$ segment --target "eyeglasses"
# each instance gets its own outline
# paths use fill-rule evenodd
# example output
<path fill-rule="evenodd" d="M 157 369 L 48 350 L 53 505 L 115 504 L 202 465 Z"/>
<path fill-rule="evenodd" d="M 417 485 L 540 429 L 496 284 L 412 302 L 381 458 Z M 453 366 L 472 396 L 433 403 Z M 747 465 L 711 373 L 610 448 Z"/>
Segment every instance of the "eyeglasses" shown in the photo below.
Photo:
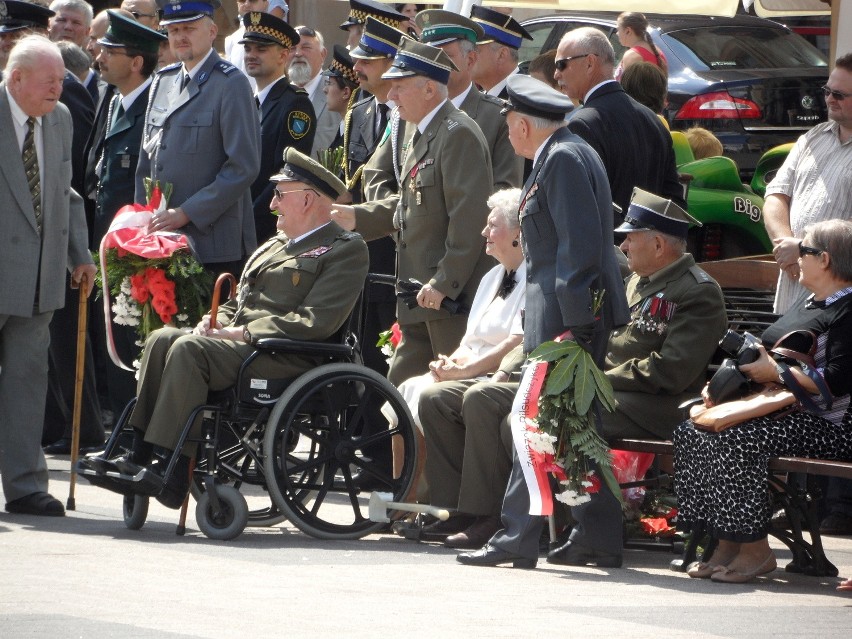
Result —
<path fill-rule="evenodd" d="M 124 49 L 106 46 L 102 46 L 101 52 L 107 56 L 120 55 L 131 57 L 136 57 L 129 53 Z"/>
<path fill-rule="evenodd" d="M 555 60 L 555 66 L 558 71 L 564 71 L 570 61 L 577 59 L 583 58 L 595 54 L 591 53 L 587 53 L 578 55 L 566 57 L 561 59 Z"/>
<path fill-rule="evenodd" d="M 297 33 L 301 36 L 310 37 L 316 37 L 316 31 L 306 26 L 301 26 L 296 28 Z"/>
<path fill-rule="evenodd" d="M 157 13 L 150 14 L 138 12 L 139 11 L 130 11 L 131 15 L 133 15 L 137 20 L 141 17 L 148 17 L 152 18 L 157 16 Z"/>
<path fill-rule="evenodd" d="M 841 101 L 851 96 L 852 96 L 852 93 L 846 93 L 839 91 L 830 89 L 827 85 L 820 88 L 827 99 L 830 96 L 836 100 Z"/>
<path fill-rule="evenodd" d="M 801 240 L 798 245 L 799 253 L 800 258 L 806 255 L 820 256 L 825 250 L 807 246 Z"/>
<path fill-rule="evenodd" d="M 307 191 L 316 191 L 312 188 L 308 188 L 296 189 L 288 191 L 280 191 L 276 188 L 273 189 L 274 194 L 277 199 L 282 199 L 287 194 L 298 192 Z"/>

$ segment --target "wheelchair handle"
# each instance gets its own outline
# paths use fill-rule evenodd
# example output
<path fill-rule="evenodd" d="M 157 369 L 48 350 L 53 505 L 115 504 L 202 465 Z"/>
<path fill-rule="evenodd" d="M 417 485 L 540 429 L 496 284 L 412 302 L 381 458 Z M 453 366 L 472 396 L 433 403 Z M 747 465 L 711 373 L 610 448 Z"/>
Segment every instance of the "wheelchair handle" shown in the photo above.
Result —
<path fill-rule="evenodd" d="M 230 295 L 229 299 L 233 299 L 236 297 L 237 283 L 235 276 L 230 273 L 221 273 L 218 277 L 215 283 L 212 297 L 210 315 L 210 328 L 216 328 L 218 310 L 221 292 L 221 288 L 224 282 L 230 282 Z"/>

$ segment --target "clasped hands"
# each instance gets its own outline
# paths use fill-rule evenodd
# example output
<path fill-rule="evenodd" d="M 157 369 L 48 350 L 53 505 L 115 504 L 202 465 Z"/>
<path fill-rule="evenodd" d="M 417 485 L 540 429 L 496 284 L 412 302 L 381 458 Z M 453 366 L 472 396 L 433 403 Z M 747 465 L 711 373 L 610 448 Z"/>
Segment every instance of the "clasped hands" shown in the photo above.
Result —
<path fill-rule="evenodd" d="M 224 327 L 222 323 L 217 321 L 215 327 L 211 329 L 210 322 L 210 315 L 206 314 L 202 318 L 192 331 L 192 334 L 207 337 L 214 339 L 225 339 L 243 342 L 243 327 L 234 326 Z"/>

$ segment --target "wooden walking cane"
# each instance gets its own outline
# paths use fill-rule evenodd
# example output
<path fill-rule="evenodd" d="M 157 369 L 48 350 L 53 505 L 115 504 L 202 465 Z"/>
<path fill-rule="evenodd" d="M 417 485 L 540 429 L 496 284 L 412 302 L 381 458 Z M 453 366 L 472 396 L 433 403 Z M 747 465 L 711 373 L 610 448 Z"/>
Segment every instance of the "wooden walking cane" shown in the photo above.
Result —
<path fill-rule="evenodd" d="M 86 344 L 87 312 L 89 281 L 88 276 L 83 273 L 79 285 L 79 294 L 77 340 L 76 365 L 72 429 L 71 452 L 71 467 L 69 491 L 69 495 L 65 509 L 72 511 L 76 509 L 75 497 L 76 479 L 76 474 L 75 470 L 79 452 L 80 428 Z"/>
<path fill-rule="evenodd" d="M 227 281 L 229 284 L 229 299 L 234 299 L 236 296 L 237 282 L 235 276 L 229 273 L 222 273 L 218 277 L 215 283 L 212 297 L 209 326 L 215 329 L 222 286 Z M 185 534 L 190 493 L 188 492 L 181 507 L 179 521 L 176 530 L 176 535 L 181 536 Z M 191 484 L 195 466 L 195 459 L 190 461 L 189 469 L 190 483 Z"/>

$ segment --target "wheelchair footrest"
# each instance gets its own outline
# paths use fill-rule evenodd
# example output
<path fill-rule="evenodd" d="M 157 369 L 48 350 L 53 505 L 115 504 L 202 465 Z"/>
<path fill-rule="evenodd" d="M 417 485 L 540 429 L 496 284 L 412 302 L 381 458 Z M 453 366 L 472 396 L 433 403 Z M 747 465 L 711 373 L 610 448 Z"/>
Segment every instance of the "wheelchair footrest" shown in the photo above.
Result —
<path fill-rule="evenodd" d="M 164 483 L 161 477 L 148 468 L 142 470 L 134 476 L 125 474 L 112 470 L 100 472 L 88 467 L 82 459 L 77 466 L 76 471 L 78 475 L 88 480 L 91 484 L 123 495 L 134 494 L 149 496 L 157 496 L 162 492 Z"/>

